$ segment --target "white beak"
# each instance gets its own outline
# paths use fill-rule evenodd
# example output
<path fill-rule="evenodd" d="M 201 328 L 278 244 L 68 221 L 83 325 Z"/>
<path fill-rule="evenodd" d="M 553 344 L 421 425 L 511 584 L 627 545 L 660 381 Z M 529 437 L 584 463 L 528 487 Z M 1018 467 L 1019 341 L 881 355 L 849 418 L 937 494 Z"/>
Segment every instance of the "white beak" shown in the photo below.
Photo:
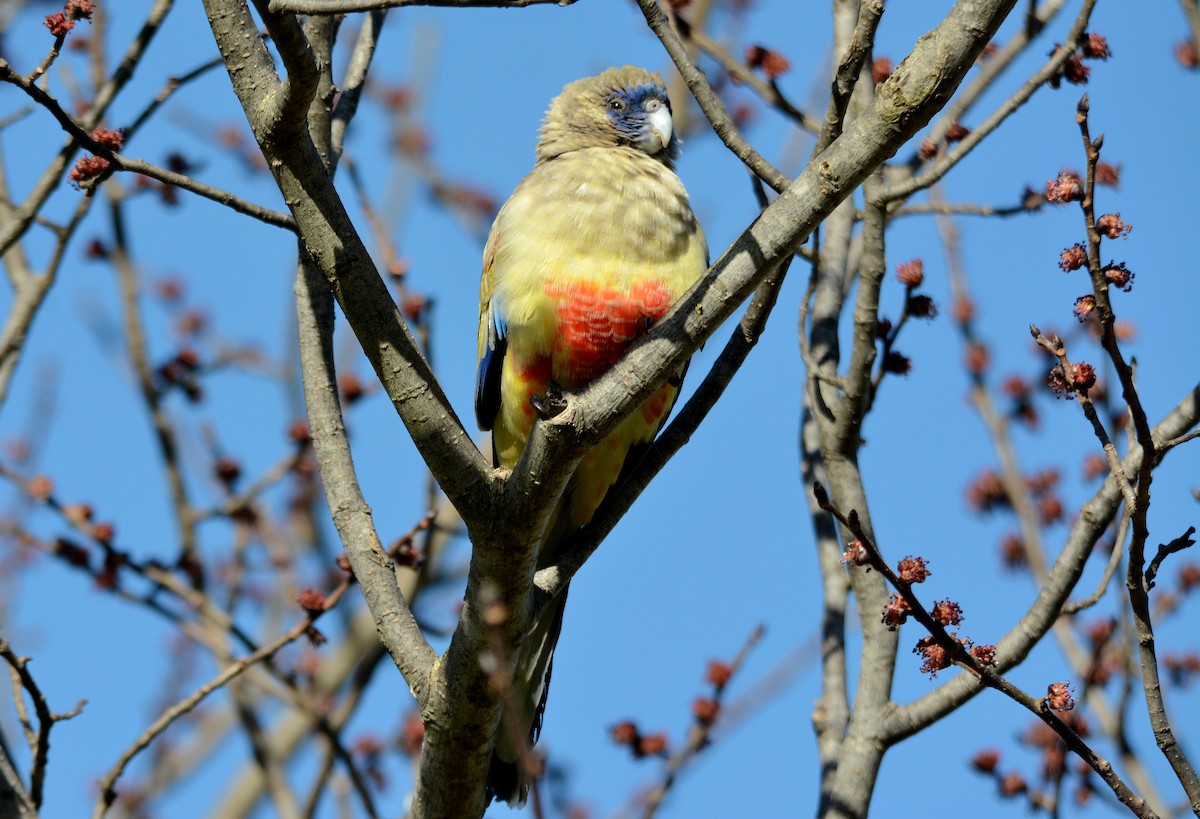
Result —
<path fill-rule="evenodd" d="M 649 154 L 654 155 L 665 149 L 670 143 L 673 132 L 673 125 L 671 112 L 666 105 L 662 105 L 648 115 L 649 124 L 648 133 L 641 143 L 641 147 Z"/>

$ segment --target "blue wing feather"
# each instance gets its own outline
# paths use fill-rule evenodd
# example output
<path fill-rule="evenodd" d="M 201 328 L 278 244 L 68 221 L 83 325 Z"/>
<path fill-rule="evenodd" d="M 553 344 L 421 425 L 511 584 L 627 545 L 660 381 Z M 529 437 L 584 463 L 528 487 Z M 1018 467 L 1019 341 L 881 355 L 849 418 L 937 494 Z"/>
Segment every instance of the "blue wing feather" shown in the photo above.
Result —
<path fill-rule="evenodd" d="M 502 321 L 496 316 L 494 310 L 489 310 L 488 341 L 478 364 L 475 398 L 475 408 L 478 425 L 483 430 L 488 431 L 492 429 L 500 404 L 500 387 L 502 367 L 507 345 Z"/>

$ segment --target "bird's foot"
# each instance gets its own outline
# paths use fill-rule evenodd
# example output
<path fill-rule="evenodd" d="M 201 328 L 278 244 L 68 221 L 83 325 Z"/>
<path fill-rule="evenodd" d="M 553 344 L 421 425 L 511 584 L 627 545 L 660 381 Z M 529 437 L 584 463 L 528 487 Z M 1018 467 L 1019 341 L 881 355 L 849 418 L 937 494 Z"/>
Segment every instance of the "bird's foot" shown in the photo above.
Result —
<path fill-rule="evenodd" d="M 541 396 L 534 396 L 530 398 L 530 402 L 537 414 L 540 420 L 548 420 L 562 413 L 567 408 L 567 400 L 558 385 L 552 382 L 548 386 L 546 394 Z"/>

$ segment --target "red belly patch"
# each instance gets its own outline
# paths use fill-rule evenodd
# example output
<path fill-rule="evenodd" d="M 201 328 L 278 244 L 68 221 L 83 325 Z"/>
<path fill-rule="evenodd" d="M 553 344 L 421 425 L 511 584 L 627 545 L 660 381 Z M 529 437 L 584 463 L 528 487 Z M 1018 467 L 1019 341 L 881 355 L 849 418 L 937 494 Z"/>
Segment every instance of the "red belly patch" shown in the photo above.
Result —
<path fill-rule="evenodd" d="M 532 426 L 535 410 L 530 402 L 531 398 L 544 395 L 552 378 L 551 360 L 549 356 L 534 356 L 522 365 L 517 365 L 517 374 L 524 393 L 519 403 L 528 425 L 527 432 Z"/>
<path fill-rule="evenodd" d="M 668 288 L 659 280 L 645 280 L 634 283 L 627 292 L 602 283 L 571 282 L 548 283 L 545 292 L 557 302 L 558 333 L 554 345 L 554 368 L 561 387 L 575 389 L 591 381 L 612 366 L 636 339 L 642 335 L 651 323 L 666 313 L 672 301 Z"/>

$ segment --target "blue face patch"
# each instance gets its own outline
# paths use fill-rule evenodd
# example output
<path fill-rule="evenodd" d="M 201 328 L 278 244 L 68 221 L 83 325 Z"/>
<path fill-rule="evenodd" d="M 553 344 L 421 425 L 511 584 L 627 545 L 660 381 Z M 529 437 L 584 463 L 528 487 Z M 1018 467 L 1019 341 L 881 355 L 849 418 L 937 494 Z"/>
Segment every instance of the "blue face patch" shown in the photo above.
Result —
<path fill-rule="evenodd" d="M 670 110 L 670 103 L 665 89 L 657 83 L 644 83 L 634 86 L 614 89 L 606 102 L 608 116 L 620 133 L 631 143 L 636 144 L 640 142 L 649 134 L 649 113 L 646 109 L 647 102 L 655 99 Z M 677 151 L 677 140 L 672 136 L 671 142 L 666 149 L 667 156 L 674 157 Z"/>

